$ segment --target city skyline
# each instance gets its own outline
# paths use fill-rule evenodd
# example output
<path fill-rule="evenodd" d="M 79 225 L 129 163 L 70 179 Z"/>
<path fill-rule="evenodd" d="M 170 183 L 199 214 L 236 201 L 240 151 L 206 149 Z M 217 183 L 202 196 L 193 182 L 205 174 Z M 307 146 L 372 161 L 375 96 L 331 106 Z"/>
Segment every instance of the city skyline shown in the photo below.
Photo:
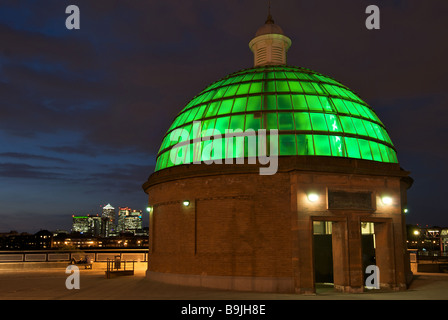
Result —
<path fill-rule="evenodd" d="M 253 65 L 248 43 L 254 32 L 266 20 L 267 4 L 257 1 L 207 3 L 202 1 L 128 3 L 116 1 L 77 1 L 81 14 L 80 30 L 68 30 L 65 26 L 65 2 L 44 0 L 44 2 L 24 1 L 19 4 L 8 0 L 0 5 L 0 94 L 0 233 L 14 230 L 33 233 L 41 229 L 69 229 L 71 215 L 83 212 L 91 213 L 108 203 L 142 210 L 146 220 L 147 197 L 140 186 L 154 170 L 156 156 L 164 135 L 178 112 L 207 85 L 227 74 Z M 445 118 L 448 99 L 445 58 L 448 53 L 448 44 L 439 37 L 448 24 L 442 13 L 447 11 L 448 5 L 442 1 L 423 3 L 413 0 L 384 2 L 322 1 L 305 2 L 286 0 L 271 2 L 272 15 L 292 39 L 294 48 L 288 58 L 290 64 L 312 69 L 331 76 L 352 88 L 375 110 L 384 123 L 398 152 L 398 160 L 415 181 L 408 193 L 409 210 L 405 222 L 412 224 L 448 226 L 443 203 L 448 156 Z M 377 4 L 381 11 L 381 30 L 367 30 L 365 26 L 367 4 Z"/>

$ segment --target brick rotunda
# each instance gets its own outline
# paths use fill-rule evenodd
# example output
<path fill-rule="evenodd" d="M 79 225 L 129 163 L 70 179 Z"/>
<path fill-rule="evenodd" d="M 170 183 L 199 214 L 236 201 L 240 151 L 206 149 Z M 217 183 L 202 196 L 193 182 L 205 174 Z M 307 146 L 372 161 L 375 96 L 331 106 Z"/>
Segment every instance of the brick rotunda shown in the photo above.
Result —
<path fill-rule="evenodd" d="M 406 288 L 411 274 L 406 250 L 405 227 L 406 192 L 413 182 L 408 173 L 400 168 L 395 149 L 385 127 L 373 109 L 354 92 L 334 79 L 308 69 L 286 65 L 286 57 L 291 41 L 270 16 L 248 45 L 254 54 L 254 67 L 235 72 L 213 83 L 197 95 L 181 110 L 166 133 L 157 156 L 156 168 L 142 187 L 149 197 L 150 225 L 149 258 L 147 276 L 151 279 L 169 283 L 249 291 L 314 293 L 318 283 L 332 283 L 336 289 L 346 292 L 361 292 L 365 290 L 367 265 L 377 265 L 380 286 L 397 290 Z"/>

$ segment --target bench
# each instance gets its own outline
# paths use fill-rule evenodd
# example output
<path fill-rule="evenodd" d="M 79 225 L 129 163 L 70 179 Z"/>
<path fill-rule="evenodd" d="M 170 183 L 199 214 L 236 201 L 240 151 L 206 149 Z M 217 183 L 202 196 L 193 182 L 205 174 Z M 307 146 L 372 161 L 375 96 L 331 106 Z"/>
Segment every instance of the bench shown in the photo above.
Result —
<path fill-rule="evenodd" d="M 86 269 L 92 269 L 92 265 L 94 265 L 90 262 L 84 261 L 76 261 L 73 259 L 70 264 L 75 265 L 77 265 L 82 266 L 82 264 L 85 268 Z"/>

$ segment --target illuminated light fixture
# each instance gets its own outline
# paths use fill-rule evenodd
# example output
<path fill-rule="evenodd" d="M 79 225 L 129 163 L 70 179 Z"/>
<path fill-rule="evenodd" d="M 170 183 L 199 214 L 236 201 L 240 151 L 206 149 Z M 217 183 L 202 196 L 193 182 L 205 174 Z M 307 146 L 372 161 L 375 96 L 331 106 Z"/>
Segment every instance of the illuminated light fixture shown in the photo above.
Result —
<path fill-rule="evenodd" d="M 408 209 L 406 207 L 403 211 L 404 213 L 408 213 Z"/>
<path fill-rule="evenodd" d="M 413 233 L 415 234 L 413 235 L 418 235 L 421 233 L 417 230 L 416 229 Z"/>
<path fill-rule="evenodd" d="M 150 213 L 152 211 L 152 207 L 150 206 L 149 205 L 146 209 L 146 211 Z"/>
<path fill-rule="evenodd" d="M 388 205 L 392 204 L 393 201 L 391 197 L 387 196 L 383 196 L 381 200 L 382 200 L 383 204 Z"/>
<path fill-rule="evenodd" d="M 308 200 L 312 202 L 316 202 L 319 198 L 318 194 L 314 193 L 309 193 L 307 197 L 308 197 Z"/>
<path fill-rule="evenodd" d="M 184 206 L 186 207 L 190 205 L 190 201 L 188 200 L 184 200 L 183 203 Z"/>

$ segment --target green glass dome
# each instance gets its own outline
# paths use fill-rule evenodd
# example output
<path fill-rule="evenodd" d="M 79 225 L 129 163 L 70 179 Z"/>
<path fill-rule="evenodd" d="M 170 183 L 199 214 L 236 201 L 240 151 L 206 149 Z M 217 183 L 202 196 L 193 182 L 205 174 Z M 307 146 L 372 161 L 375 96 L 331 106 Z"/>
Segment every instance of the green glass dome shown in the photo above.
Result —
<path fill-rule="evenodd" d="M 278 156 L 322 156 L 341 157 L 393 163 L 398 163 L 394 146 L 383 124 L 371 107 L 357 96 L 353 91 L 333 79 L 305 68 L 281 65 L 270 65 L 241 70 L 231 74 L 213 83 L 191 100 L 176 117 L 164 138 L 157 156 L 156 172 L 172 166 L 220 158 L 241 158 L 250 155 L 249 145 L 245 145 L 245 150 L 238 150 L 234 145 L 231 151 L 226 144 L 222 143 L 222 152 L 215 153 L 200 152 L 215 140 L 202 141 L 194 140 L 197 136 L 198 122 L 203 137 L 217 130 L 223 135 L 227 129 L 240 129 L 244 131 L 264 129 L 268 131 L 274 129 L 278 130 Z M 178 132 L 182 129 L 189 133 L 190 140 L 182 141 L 177 134 L 173 138 L 173 133 Z M 173 164 L 172 152 L 181 160 Z M 199 154 L 201 159 L 195 158 Z"/>

